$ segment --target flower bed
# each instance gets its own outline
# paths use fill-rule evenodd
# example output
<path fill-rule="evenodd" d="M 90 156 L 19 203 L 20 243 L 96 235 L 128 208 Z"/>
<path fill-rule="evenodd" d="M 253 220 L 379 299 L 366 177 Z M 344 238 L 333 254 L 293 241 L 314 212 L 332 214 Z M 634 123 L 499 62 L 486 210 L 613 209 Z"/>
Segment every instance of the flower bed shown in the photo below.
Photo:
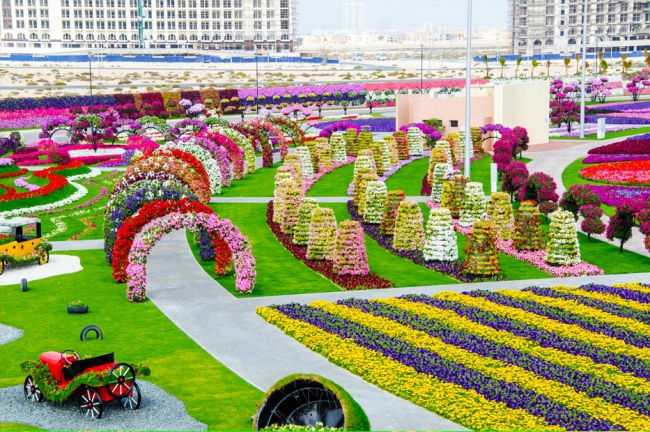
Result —
<path fill-rule="evenodd" d="M 650 198 L 650 188 L 646 188 L 630 186 L 612 186 L 608 185 L 604 186 L 596 185 L 586 185 L 592 190 L 599 195 L 602 203 L 606 205 L 618 207 L 631 200 L 636 199 L 643 199 L 644 201 Z"/>
<path fill-rule="evenodd" d="M 372 272 L 365 276 L 349 275 L 342 275 L 335 272 L 333 260 L 312 260 L 307 258 L 307 247 L 303 246 L 298 246 L 293 243 L 293 236 L 282 232 L 280 224 L 273 222 L 273 202 L 269 202 L 267 213 L 267 223 L 277 240 L 296 258 L 312 270 L 322 275 L 333 283 L 346 290 L 356 290 L 369 289 L 390 288 L 393 284 L 388 280 L 380 277 Z"/>
<path fill-rule="evenodd" d="M 370 119 L 363 119 L 349 120 L 345 122 L 359 127 L 364 126 L 370 126 L 372 132 L 384 132 L 393 133 L 396 129 L 395 118 L 374 118 Z M 315 124 L 314 127 L 318 129 L 326 129 L 331 126 L 340 123 L 335 121 L 336 122 L 323 122 Z"/>
<path fill-rule="evenodd" d="M 650 160 L 634 161 L 602 164 L 594 166 L 590 166 L 582 169 L 579 172 L 580 177 L 590 180 L 614 184 L 629 185 L 650 185 Z"/>
<path fill-rule="evenodd" d="M 550 289 L 531 288 L 524 291 L 441 293 L 434 296 L 415 295 L 377 300 L 350 299 L 332 303 L 319 301 L 306 305 L 294 303 L 257 309 L 258 314 L 304 345 L 377 386 L 473 430 L 547 430 L 557 428 L 573 430 L 647 430 L 650 426 L 650 384 L 644 379 L 650 372 L 650 367 L 645 362 L 649 355 L 636 346 L 626 344 L 625 340 L 641 341 L 643 337 L 624 327 L 641 328 L 632 318 L 622 317 L 616 300 L 603 296 L 598 304 L 618 313 L 609 317 L 595 308 L 557 298 L 567 291 L 563 286 Z"/>
<path fill-rule="evenodd" d="M 583 164 L 596 164 L 601 163 L 622 162 L 640 160 L 650 160 L 650 154 L 640 154 L 636 155 L 630 154 L 591 154 L 583 159 Z"/>
<path fill-rule="evenodd" d="M 0 196 L 0 202 L 5 202 L 32 198 L 46 196 L 65 187 L 68 183 L 68 180 L 64 177 L 55 173 L 55 171 L 60 171 L 79 167 L 79 163 L 72 163 L 68 165 L 49 168 L 42 170 L 33 172 L 33 176 L 46 179 L 49 181 L 47 185 L 41 188 L 21 193 L 17 193 L 15 189 L 9 187 L 1 184 L 0 186 L 8 192 Z"/>
<path fill-rule="evenodd" d="M 626 140 L 607 145 L 594 148 L 588 151 L 588 155 L 618 155 L 622 154 L 629 155 L 646 155 L 650 154 L 650 136 L 642 135 L 643 136 L 632 137 Z"/>
<path fill-rule="evenodd" d="M 568 127 L 565 125 L 561 127 L 553 127 L 549 129 L 549 136 L 554 137 L 579 137 L 580 133 L 574 126 L 571 132 L 568 131 Z M 606 124 L 606 132 L 608 133 L 640 128 L 642 125 L 626 125 Z M 597 124 L 585 124 L 584 135 L 588 136 L 597 134 L 598 128 Z"/>
<path fill-rule="evenodd" d="M 89 191 L 83 186 L 73 182 L 69 182 L 70 185 L 77 189 L 73 194 L 61 200 L 56 202 L 29 207 L 22 207 L 17 209 L 0 212 L 0 218 L 8 218 L 26 214 L 37 213 L 50 210 L 68 205 L 84 197 Z M 5 195 L 0 195 L 1 199 Z"/>

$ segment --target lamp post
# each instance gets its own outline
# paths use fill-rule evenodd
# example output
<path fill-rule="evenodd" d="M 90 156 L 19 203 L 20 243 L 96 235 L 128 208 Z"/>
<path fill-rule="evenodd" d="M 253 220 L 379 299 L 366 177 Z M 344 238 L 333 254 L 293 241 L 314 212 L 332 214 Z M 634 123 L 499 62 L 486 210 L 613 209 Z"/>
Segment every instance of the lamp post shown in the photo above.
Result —
<path fill-rule="evenodd" d="M 587 45 L 588 13 L 588 0 L 585 0 L 584 4 L 583 21 L 583 36 L 582 59 L 582 71 L 581 94 L 580 121 L 580 138 L 583 139 L 585 138 L 585 93 L 586 69 L 586 54 L 587 50 L 586 45 Z"/>
<path fill-rule="evenodd" d="M 467 9 L 467 41 L 466 64 L 466 85 L 465 130 L 465 146 L 464 173 L 465 177 L 470 178 L 470 151 L 472 143 L 471 140 L 471 128 L 470 124 L 471 120 L 471 59 L 471 38 L 472 16 L 472 0 L 468 0 Z"/>
<path fill-rule="evenodd" d="M 421 71 L 420 94 L 424 93 L 423 92 L 423 50 L 424 46 L 425 45 L 421 44 L 421 66 Z"/>
<path fill-rule="evenodd" d="M 257 50 L 255 50 L 254 55 L 255 59 L 256 79 L 256 102 L 255 107 L 256 105 L 256 111 L 259 117 L 259 79 L 258 58 L 258 54 Z"/>
<path fill-rule="evenodd" d="M 89 66 L 89 75 L 90 89 L 90 93 L 91 99 L 93 95 L 92 92 L 92 53 L 90 53 L 88 54 Z"/>

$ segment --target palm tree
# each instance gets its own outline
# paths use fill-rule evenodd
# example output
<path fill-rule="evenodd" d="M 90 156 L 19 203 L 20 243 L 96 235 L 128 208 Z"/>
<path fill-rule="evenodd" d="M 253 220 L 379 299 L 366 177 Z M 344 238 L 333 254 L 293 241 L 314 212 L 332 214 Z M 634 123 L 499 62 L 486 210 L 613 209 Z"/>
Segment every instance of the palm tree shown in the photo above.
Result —
<path fill-rule="evenodd" d="M 565 57 L 563 61 L 564 62 L 565 70 L 565 74 L 568 78 L 568 70 L 571 62 L 571 58 L 569 57 Z"/>
<path fill-rule="evenodd" d="M 537 59 L 533 59 L 531 63 L 532 67 L 531 72 L 531 78 L 535 77 L 534 76 L 534 71 L 537 66 L 539 66 L 539 61 L 538 63 Z"/>
<path fill-rule="evenodd" d="M 520 57 L 519 56 L 516 60 L 516 67 L 515 74 L 517 78 L 518 76 L 518 71 L 521 63 L 523 59 Z"/>
<path fill-rule="evenodd" d="M 598 58 L 599 62 L 598 61 L 597 65 L 598 67 L 598 63 L 600 63 L 601 66 L 604 61 L 604 53 L 602 51 L 598 53 Z M 600 73 L 604 73 L 601 71 L 603 70 L 602 65 L 600 69 Z"/>
<path fill-rule="evenodd" d="M 552 63 L 550 60 L 547 60 L 546 62 L 547 74 L 545 75 L 550 76 L 550 70 Z"/>
<path fill-rule="evenodd" d="M 499 60 L 499 62 L 501 66 L 501 73 L 500 78 L 503 78 L 504 68 L 506 65 L 506 58 L 504 57 L 500 57 Z"/>
<path fill-rule="evenodd" d="M 600 62 L 600 67 L 601 73 L 605 74 L 607 73 L 608 65 L 607 61 L 603 59 Z"/>
<path fill-rule="evenodd" d="M 579 73 L 579 68 L 580 64 L 581 56 L 580 54 L 575 54 L 576 63 L 576 73 L 574 74 L 578 75 Z"/>
<path fill-rule="evenodd" d="M 488 78 L 490 74 L 489 72 L 489 68 L 488 57 L 485 53 L 483 56 L 483 61 L 485 62 L 486 68 L 486 76 L 488 76 Z"/>
<path fill-rule="evenodd" d="M 625 70 L 627 71 L 632 68 L 633 64 L 633 61 L 631 60 L 629 60 L 625 62 L 624 65 Z"/>
<path fill-rule="evenodd" d="M 627 71 L 627 58 L 628 58 L 627 54 L 622 54 L 621 57 L 622 65 L 623 75 L 626 75 Z"/>

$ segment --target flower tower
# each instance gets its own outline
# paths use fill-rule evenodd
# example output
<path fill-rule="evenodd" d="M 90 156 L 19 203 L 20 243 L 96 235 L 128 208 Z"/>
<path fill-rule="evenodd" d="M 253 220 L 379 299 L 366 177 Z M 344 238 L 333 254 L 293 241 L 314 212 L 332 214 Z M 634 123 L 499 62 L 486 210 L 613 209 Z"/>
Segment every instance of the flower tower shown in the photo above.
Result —
<path fill-rule="evenodd" d="M 492 224 L 495 230 L 497 237 L 504 240 L 510 239 L 512 235 L 510 226 L 513 224 L 513 209 L 510 200 L 509 194 L 504 192 L 496 192 L 492 194 L 487 206 L 487 218 Z"/>
<path fill-rule="evenodd" d="M 297 222 L 299 208 L 303 195 L 302 188 L 298 187 L 294 187 L 286 190 L 284 194 L 284 199 L 283 212 L 280 218 L 280 227 L 282 232 L 286 234 L 293 235 L 295 226 Z"/>
<path fill-rule="evenodd" d="M 385 143 L 386 143 L 389 153 L 390 162 L 391 166 L 397 165 L 399 162 L 399 154 L 397 148 L 397 143 L 395 139 L 392 135 L 388 135 L 383 137 Z"/>
<path fill-rule="evenodd" d="M 577 227 L 574 215 L 570 212 L 563 210 L 558 210 L 550 214 L 550 225 L 548 233 L 548 238 L 546 262 L 553 265 L 575 265 L 581 263 L 580 247 L 577 234 Z"/>
<path fill-rule="evenodd" d="M 501 272 L 498 254 L 496 247 L 496 237 L 494 229 L 491 223 L 487 221 L 477 221 L 473 226 L 471 235 L 468 237 L 465 250 L 465 260 L 463 264 L 464 273 L 480 276 L 490 276 L 498 274 Z"/>
<path fill-rule="evenodd" d="M 362 126 L 361 132 L 359 133 L 357 142 L 358 144 L 358 151 L 366 149 L 370 149 L 370 145 L 373 140 L 373 136 L 369 126 Z"/>
<path fill-rule="evenodd" d="M 354 166 L 354 176 L 356 177 L 357 173 L 360 168 L 367 168 L 376 173 L 377 172 L 374 160 L 374 156 L 370 150 L 362 150 L 356 160 Z"/>
<path fill-rule="evenodd" d="M 378 145 L 378 143 L 374 141 L 370 143 L 370 149 L 373 155 L 374 163 L 375 163 L 376 171 L 379 176 L 383 176 L 385 168 L 383 163 L 381 151 Z"/>
<path fill-rule="evenodd" d="M 356 128 L 348 128 L 345 133 L 344 137 L 346 148 L 346 152 L 348 156 L 357 156 L 358 152 L 358 134 Z"/>
<path fill-rule="evenodd" d="M 303 186 L 304 182 L 304 178 L 302 164 L 300 157 L 296 154 L 289 154 L 285 156 L 283 167 L 284 166 L 291 166 L 293 170 L 293 175 L 296 182 L 299 187 Z"/>
<path fill-rule="evenodd" d="M 346 220 L 340 223 L 336 236 L 336 241 L 333 254 L 333 273 L 341 275 L 348 275 L 365 276 L 369 274 L 368 258 L 364 241 L 364 234 L 361 225 L 358 221 Z"/>
<path fill-rule="evenodd" d="M 341 132 L 334 132 L 330 139 L 330 146 L 332 157 L 332 163 L 343 163 L 347 161 L 346 150 L 344 138 Z"/>
<path fill-rule="evenodd" d="M 443 140 L 438 140 L 435 145 L 435 149 L 439 149 L 443 151 L 445 153 L 447 160 L 445 163 L 449 163 L 453 165 L 454 161 L 451 145 L 449 141 Z"/>
<path fill-rule="evenodd" d="M 329 208 L 322 208 L 318 207 L 313 212 L 312 219 L 310 226 L 307 254 L 307 258 L 313 260 L 331 260 L 336 240 L 337 225 L 333 209 Z"/>
<path fill-rule="evenodd" d="M 469 182 L 467 184 L 460 214 L 459 225 L 463 227 L 470 227 L 477 221 L 483 220 L 486 214 L 487 209 L 487 205 L 482 183 L 476 182 Z"/>
<path fill-rule="evenodd" d="M 318 157 L 318 166 L 319 172 L 321 172 L 332 166 L 332 157 L 328 140 L 325 138 L 321 138 L 316 141 L 316 150 Z"/>
<path fill-rule="evenodd" d="M 434 173 L 433 183 L 431 184 L 432 190 L 431 196 L 431 200 L 436 203 L 440 203 L 442 199 L 443 179 L 447 172 L 453 168 L 452 165 L 445 163 L 440 163 L 435 166 Z"/>
<path fill-rule="evenodd" d="M 363 214 L 364 218 L 364 222 L 372 224 L 381 224 L 382 219 L 387 197 L 387 189 L 385 183 L 382 181 L 371 181 L 367 184 L 365 196 L 366 195 L 365 209 Z"/>
<path fill-rule="evenodd" d="M 443 191 L 441 201 L 441 207 L 448 208 L 451 213 L 453 218 L 459 218 L 464 200 L 466 186 L 468 182 L 468 178 L 461 175 L 457 175 L 443 182 Z"/>
<path fill-rule="evenodd" d="M 365 213 L 367 187 L 370 182 L 377 181 L 379 180 L 378 176 L 374 173 L 367 173 L 362 176 L 360 184 L 358 189 L 355 189 L 355 196 L 358 202 L 358 211 L 361 216 Z"/>
<path fill-rule="evenodd" d="M 312 165 L 315 171 L 318 172 L 319 168 L 319 152 L 318 147 L 323 141 L 327 142 L 327 138 L 322 138 L 322 137 L 315 140 L 310 140 L 305 142 L 305 145 L 309 148 Z"/>
<path fill-rule="evenodd" d="M 459 134 L 459 143 L 458 147 L 462 157 L 463 159 L 465 156 L 465 132 L 463 131 L 459 131 L 458 136 Z M 472 141 L 472 145 L 470 147 L 470 152 L 469 154 L 470 158 L 474 158 L 474 141 Z"/>
<path fill-rule="evenodd" d="M 300 246 L 305 246 L 308 244 L 309 236 L 309 231 L 313 213 L 316 208 L 318 208 L 318 200 L 311 198 L 303 198 L 299 207 L 297 223 L 294 229 L 293 243 Z"/>
<path fill-rule="evenodd" d="M 396 131 L 394 134 L 395 139 L 397 144 L 398 154 L 400 160 L 407 160 L 410 158 L 409 147 L 408 141 L 406 135 L 403 131 Z"/>
<path fill-rule="evenodd" d="M 390 155 L 388 147 L 385 141 L 379 141 L 372 144 L 376 144 L 378 149 L 381 156 L 381 162 L 383 166 L 384 172 L 389 170 L 391 167 Z"/>
<path fill-rule="evenodd" d="M 422 214 L 418 204 L 412 201 L 402 201 L 398 207 L 393 244 L 394 249 L 403 251 L 420 250 L 424 247 L 425 237 Z"/>
<path fill-rule="evenodd" d="M 286 179 L 279 180 L 278 186 L 274 193 L 274 203 L 273 216 L 272 220 L 277 223 L 281 223 L 285 210 L 289 190 L 297 188 L 296 182 L 291 178 Z"/>
<path fill-rule="evenodd" d="M 421 156 L 423 152 L 423 140 L 422 133 L 419 128 L 413 127 L 409 127 L 407 137 L 409 154 L 412 156 Z"/>
<path fill-rule="evenodd" d="M 374 173 L 371 169 L 364 167 L 360 167 L 356 173 L 354 178 L 352 188 L 353 186 L 353 205 L 357 207 L 360 205 L 358 201 L 359 197 L 358 191 L 360 190 L 360 185 L 364 176 L 367 174 Z"/>
<path fill-rule="evenodd" d="M 314 175 L 314 171 L 313 166 L 311 160 L 311 156 L 309 148 L 305 146 L 298 146 L 295 150 L 295 154 L 299 156 L 301 163 L 304 177 L 309 179 L 313 179 Z"/>
<path fill-rule="evenodd" d="M 454 228 L 450 211 L 444 207 L 437 209 L 432 209 L 426 227 L 426 238 L 423 253 L 425 261 L 456 261 L 458 258 L 458 250 L 457 239 Z"/>
<path fill-rule="evenodd" d="M 513 246 L 517 251 L 530 250 L 538 250 L 543 249 L 543 234 L 541 216 L 535 201 L 523 201 L 516 213 L 515 222 L 515 229 L 513 235 Z"/>
<path fill-rule="evenodd" d="M 436 164 L 447 164 L 448 159 L 443 149 L 438 148 L 434 148 L 430 154 L 428 170 L 427 175 L 427 181 L 429 185 L 433 185 L 434 172 Z"/>
<path fill-rule="evenodd" d="M 278 194 L 279 189 L 280 191 L 280 183 L 282 180 L 286 180 L 290 179 L 295 181 L 295 175 L 294 177 L 293 167 L 289 165 L 280 166 L 276 172 L 274 179 L 274 188 L 273 197 L 276 201 Z"/>
<path fill-rule="evenodd" d="M 401 202 L 405 200 L 406 196 L 404 190 L 393 190 L 388 192 L 386 202 L 380 227 L 381 233 L 384 235 L 394 235 L 395 226 L 396 220 L 397 210 Z"/>

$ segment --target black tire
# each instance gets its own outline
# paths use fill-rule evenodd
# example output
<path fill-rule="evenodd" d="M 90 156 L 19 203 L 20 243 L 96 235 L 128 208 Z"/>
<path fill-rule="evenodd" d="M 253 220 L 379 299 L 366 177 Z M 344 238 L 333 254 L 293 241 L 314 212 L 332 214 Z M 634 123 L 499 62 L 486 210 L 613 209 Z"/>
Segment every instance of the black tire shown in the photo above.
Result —
<path fill-rule="evenodd" d="M 79 408 L 82 415 L 92 417 L 93 419 L 97 419 L 101 418 L 103 411 L 103 402 L 98 392 L 94 389 L 90 387 L 86 387 L 82 392 L 79 397 Z"/>
<path fill-rule="evenodd" d="M 81 341 L 87 341 L 87 336 L 89 332 L 94 332 L 96 335 L 96 339 L 98 340 L 102 339 L 102 332 L 98 326 L 94 325 L 87 325 L 81 332 L 80 337 Z"/>
<path fill-rule="evenodd" d="M 131 410 L 135 410 L 139 409 L 141 401 L 141 395 L 140 390 L 138 384 L 134 382 L 133 385 L 131 394 L 119 399 L 120 403 L 123 408 Z"/>
<path fill-rule="evenodd" d="M 135 371 L 131 365 L 126 363 L 118 363 L 111 368 L 108 373 L 108 377 L 109 381 L 107 385 L 107 389 L 110 395 L 116 398 L 122 398 L 129 394 L 135 383 L 135 378 L 136 376 Z"/>
<path fill-rule="evenodd" d="M 34 381 L 32 376 L 28 375 L 25 380 L 24 385 L 24 392 L 25 398 L 32 402 L 37 403 L 43 401 L 43 394 L 39 387 Z"/>

